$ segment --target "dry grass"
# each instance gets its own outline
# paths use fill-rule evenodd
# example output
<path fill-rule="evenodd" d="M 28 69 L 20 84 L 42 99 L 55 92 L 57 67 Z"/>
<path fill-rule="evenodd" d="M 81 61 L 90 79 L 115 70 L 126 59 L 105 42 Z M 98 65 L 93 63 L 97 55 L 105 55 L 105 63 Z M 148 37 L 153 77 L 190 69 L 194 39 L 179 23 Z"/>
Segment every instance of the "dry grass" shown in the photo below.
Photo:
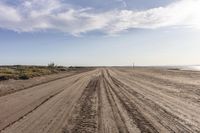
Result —
<path fill-rule="evenodd" d="M 60 72 L 60 71 L 64 71 L 67 69 L 63 67 L 53 67 L 37 66 L 5 66 L 7 67 L 3 66 L 5 67 L 0 67 L 0 80 L 17 79 L 27 79 L 39 76 L 47 75 Z"/>

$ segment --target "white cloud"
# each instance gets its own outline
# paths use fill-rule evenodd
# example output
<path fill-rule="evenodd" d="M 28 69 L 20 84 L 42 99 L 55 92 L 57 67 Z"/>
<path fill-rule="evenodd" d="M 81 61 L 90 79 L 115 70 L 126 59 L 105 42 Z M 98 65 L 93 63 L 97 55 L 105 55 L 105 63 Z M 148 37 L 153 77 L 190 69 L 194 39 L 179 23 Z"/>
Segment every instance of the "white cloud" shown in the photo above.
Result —
<path fill-rule="evenodd" d="M 1 27 L 4 26 L 9 26 L 9 24 L 16 23 L 20 21 L 21 20 L 21 16 L 18 14 L 17 10 L 13 8 L 3 4 L 0 4 L 0 23 Z"/>
<path fill-rule="evenodd" d="M 196 29 L 200 28 L 200 0 L 182 0 L 165 7 L 160 7 L 147 10 L 143 11 L 139 11 L 123 10 L 118 12 L 116 16 L 117 16 L 115 22 L 108 30 L 109 32 L 113 32 L 114 33 L 119 32 L 132 28 L 157 29 L 156 28 L 171 26 L 178 26 L 191 27 Z"/>
<path fill-rule="evenodd" d="M 100 12 L 96 12 L 95 9 L 87 8 L 78 8 L 73 5 L 70 5 L 57 0 L 34 0 L 28 1 L 22 0 L 22 3 L 16 6 L 15 7 L 4 3 L 0 3 L 0 28 L 7 29 L 19 32 L 29 32 L 45 30 L 54 30 L 63 32 L 75 35 L 88 32 L 97 30 L 107 34 L 115 34 L 127 30 L 134 28 L 153 29 L 169 26 L 181 26 L 188 27 L 196 29 L 200 29 L 200 0 L 180 0 L 169 5 L 165 7 L 160 7 L 146 10 L 142 11 L 124 10 L 119 10 L 115 9 L 108 11 Z"/>

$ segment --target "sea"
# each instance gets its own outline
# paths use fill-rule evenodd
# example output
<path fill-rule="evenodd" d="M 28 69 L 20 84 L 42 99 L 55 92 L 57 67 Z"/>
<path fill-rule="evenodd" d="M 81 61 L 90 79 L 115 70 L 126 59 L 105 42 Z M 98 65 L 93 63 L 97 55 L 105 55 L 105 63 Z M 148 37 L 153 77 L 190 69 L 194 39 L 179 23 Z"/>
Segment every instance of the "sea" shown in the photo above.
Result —
<path fill-rule="evenodd" d="M 196 71 L 200 71 L 200 65 L 193 65 L 191 66 L 181 66 L 176 68 L 179 68 L 181 70 L 189 70 Z"/>
<path fill-rule="evenodd" d="M 191 65 L 185 66 L 187 65 L 183 66 L 166 66 L 163 68 L 167 68 L 173 70 L 182 70 L 195 71 L 200 71 L 200 65 Z"/>

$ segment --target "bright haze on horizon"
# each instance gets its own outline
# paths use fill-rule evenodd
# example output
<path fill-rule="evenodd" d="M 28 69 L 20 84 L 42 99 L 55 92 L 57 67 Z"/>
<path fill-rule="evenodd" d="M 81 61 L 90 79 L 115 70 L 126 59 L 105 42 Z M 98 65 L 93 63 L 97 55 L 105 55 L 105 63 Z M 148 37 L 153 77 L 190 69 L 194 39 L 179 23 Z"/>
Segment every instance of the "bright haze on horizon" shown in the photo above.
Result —
<path fill-rule="evenodd" d="M 32 0 L 28 1 L 24 0 L 0 0 L 0 65 L 11 65 L 15 64 L 36 65 L 47 65 L 50 61 L 60 65 L 68 65 L 101 66 L 130 65 L 134 62 L 138 65 L 185 65 L 200 64 L 200 0 L 108 0 Z"/>

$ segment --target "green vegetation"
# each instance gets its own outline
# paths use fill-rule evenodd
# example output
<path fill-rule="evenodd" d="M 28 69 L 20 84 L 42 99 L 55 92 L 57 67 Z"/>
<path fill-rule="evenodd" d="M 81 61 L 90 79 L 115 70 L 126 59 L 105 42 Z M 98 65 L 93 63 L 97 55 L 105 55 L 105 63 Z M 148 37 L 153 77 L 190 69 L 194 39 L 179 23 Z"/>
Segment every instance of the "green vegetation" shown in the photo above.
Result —
<path fill-rule="evenodd" d="M 65 67 L 59 66 L 55 66 L 55 64 L 53 63 L 51 63 L 47 66 L 19 66 L 21 65 L 13 66 L 4 66 L 0 67 L 0 82 L 1 80 L 16 79 L 21 79 L 23 80 L 39 76 L 47 75 L 62 72 L 60 71 L 65 71 L 68 69 Z"/>

